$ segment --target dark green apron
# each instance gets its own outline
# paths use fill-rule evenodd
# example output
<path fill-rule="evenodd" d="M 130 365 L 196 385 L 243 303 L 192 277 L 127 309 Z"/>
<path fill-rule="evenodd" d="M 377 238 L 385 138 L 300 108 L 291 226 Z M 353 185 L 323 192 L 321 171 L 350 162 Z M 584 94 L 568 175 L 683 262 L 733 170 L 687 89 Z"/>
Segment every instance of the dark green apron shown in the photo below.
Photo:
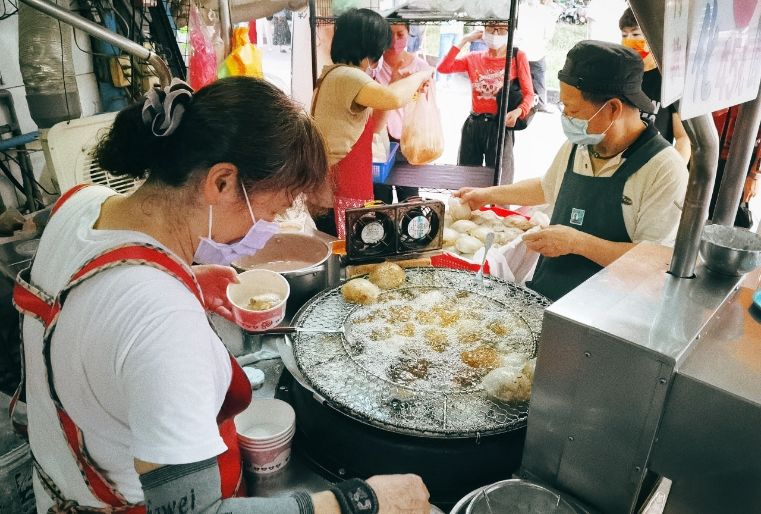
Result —
<path fill-rule="evenodd" d="M 573 171 L 577 145 L 573 146 L 552 215 L 551 224 L 568 226 L 608 241 L 619 242 L 631 242 L 624 223 L 623 210 L 627 205 L 631 205 L 631 200 L 623 196 L 625 182 L 654 156 L 670 144 L 655 131 L 646 130 L 630 149 L 630 155 L 624 152 L 625 161 L 611 177 L 597 177 L 581 175 Z M 600 265 L 580 255 L 569 254 L 558 257 L 540 257 L 533 280 L 526 285 L 554 301 L 563 296 L 602 269 Z"/>

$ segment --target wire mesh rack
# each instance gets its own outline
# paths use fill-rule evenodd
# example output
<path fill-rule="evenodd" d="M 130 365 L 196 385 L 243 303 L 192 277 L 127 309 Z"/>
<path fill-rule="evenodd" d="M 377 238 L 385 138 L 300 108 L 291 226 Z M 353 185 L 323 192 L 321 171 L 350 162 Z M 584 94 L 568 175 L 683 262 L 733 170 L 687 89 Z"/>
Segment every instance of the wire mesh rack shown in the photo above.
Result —
<path fill-rule="evenodd" d="M 405 330 L 411 322 L 417 332 L 414 336 L 431 344 L 431 338 L 424 333 L 439 319 L 423 320 L 409 317 L 424 294 L 439 294 L 448 304 L 462 302 L 470 312 L 488 313 L 481 321 L 489 324 L 489 318 L 500 319 L 509 329 L 503 338 L 494 337 L 495 345 L 504 345 L 527 359 L 535 356 L 544 309 L 549 303 L 545 298 L 521 286 L 496 279 L 485 289 L 474 287 L 473 274 L 465 271 L 433 268 L 413 268 L 407 270 L 405 288 L 384 293 L 394 295 L 392 301 L 373 307 L 359 306 L 345 302 L 339 288 L 326 291 L 311 300 L 294 317 L 293 324 L 304 329 L 293 338 L 294 355 L 299 368 L 310 385 L 336 409 L 362 422 L 390 431 L 424 437 L 467 438 L 506 432 L 526 425 L 528 402 L 503 402 L 489 398 L 479 383 L 485 371 L 463 379 L 459 370 L 466 368 L 458 358 L 450 358 L 460 351 L 459 347 L 448 354 L 435 348 L 422 354 L 406 343 L 399 346 L 395 334 L 374 343 L 358 325 L 371 314 L 372 309 L 387 309 L 395 322 L 385 319 L 387 335 Z M 389 351 L 394 364 L 387 366 L 383 358 Z M 309 333 L 309 329 L 335 332 L 331 333 Z"/>

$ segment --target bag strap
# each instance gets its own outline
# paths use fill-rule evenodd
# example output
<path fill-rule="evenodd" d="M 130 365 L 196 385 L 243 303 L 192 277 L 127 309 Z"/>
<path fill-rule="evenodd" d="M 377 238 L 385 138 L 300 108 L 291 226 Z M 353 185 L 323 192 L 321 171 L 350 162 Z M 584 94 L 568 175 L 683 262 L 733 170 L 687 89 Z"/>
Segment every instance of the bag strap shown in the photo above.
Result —
<path fill-rule="evenodd" d="M 322 83 L 329 74 L 336 69 L 347 65 L 341 64 L 337 64 L 327 72 L 322 77 L 318 79 L 316 84 L 314 96 L 312 100 L 310 111 L 310 116 L 314 117 L 317 101 L 321 88 Z"/>

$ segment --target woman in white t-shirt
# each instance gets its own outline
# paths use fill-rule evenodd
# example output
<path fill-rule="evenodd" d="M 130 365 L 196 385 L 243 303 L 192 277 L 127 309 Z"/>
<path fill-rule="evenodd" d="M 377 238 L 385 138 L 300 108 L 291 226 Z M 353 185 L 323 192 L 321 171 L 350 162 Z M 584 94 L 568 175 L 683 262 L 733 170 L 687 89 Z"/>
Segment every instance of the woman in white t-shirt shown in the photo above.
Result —
<path fill-rule="evenodd" d="M 343 213 L 348 208 L 360 207 L 374 198 L 372 176 L 372 133 L 385 129 L 385 115 L 377 114 L 371 118 L 373 111 L 389 111 L 401 108 L 412 100 L 415 92 L 431 77 L 433 71 L 419 71 L 385 86 L 376 82 L 366 73 L 369 67 L 376 66 L 382 55 L 392 45 L 392 35 L 388 22 L 376 12 L 368 9 L 349 9 L 336 19 L 331 49 L 331 58 L 334 64 L 324 67 L 314 94 L 312 110 L 316 124 L 325 138 L 334 182 L 332 202 L 323 205 L 334 209 L 334 227 L 329 220 L 318 220 L 318 228 L 344 238 Z"/>
<path fill-rule="evenodd" d="M 329 167 L 324 145 L 312 120 L 274 86 L 257 79 L 240 77 L 221 80 L 194 93 L 180 80 L 163 90 L 153 89 L 143 101 L 122 110 L 94 153 L 99 166 L 117 176 L 147 179 L 132 195 L 121 195 L 101 186 L 78 187 L 61 196 L 42 238 L 31 272 L 21 276 L 13 297 L 23 317 L 29 440 L 36 463 L 34 481 L 38 512 L 77 512 L 91 508 L 134 514 L 157 511 L 324 513 L 350 512 L 358 498 L 369 498 L 381 512 L 428 512 L 427 493 L 419 477 L 408 474 L 342 482 L 329 491 L 312 494 L 297 492 L 283 499 L 231 498 L 244 494 L 233 416 L 245 408 L 251 397 L 250 385 L 208 323 L 205 310 L 226 313 L 223 288 L 236 277 L 227 264 L 239 254 L 261 247 L 274 232 L 270 221 L 300 193 L 311 194 L 325 182 Z M 190 268 L 194 261 L 213 265 Z"/>

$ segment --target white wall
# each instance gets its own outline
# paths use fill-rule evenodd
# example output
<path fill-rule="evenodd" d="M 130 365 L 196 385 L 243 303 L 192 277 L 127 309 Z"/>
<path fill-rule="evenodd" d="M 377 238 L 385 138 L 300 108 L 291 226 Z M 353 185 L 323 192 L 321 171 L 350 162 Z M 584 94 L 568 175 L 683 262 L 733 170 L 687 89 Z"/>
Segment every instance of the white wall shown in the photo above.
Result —
<path fill-rule="evenodd" d="M 0 76 L 2 80 L 0 87 L 11 92 L 20 126 L 23 133 L 36 130 L 37 126 L 31 118 L 26 100 L 25 91 L 19 65 L 18 38 L 18 15 L 0 21 Z M 89 36 L 76 30 L 77 43 L 85 52 L 77 48 L 76 44 L 72 44 L 72 52 L 83 118 L 100 112 L 100 101 L 92 64 L 91 56 L 86 52 L 91 50 Z M 12 185 L 4 176 L 0 175 L 0 196 L 7 207 L 17 205 L 17 199 Z M 33 152 L 31 156 L 36 176 L 39 180 L 45 166 L 43 152 Z M 0 125 L 8 122 L 4 109 L 0 113 Z M 19 173 L 14 163 L 13 172 Z"/>

